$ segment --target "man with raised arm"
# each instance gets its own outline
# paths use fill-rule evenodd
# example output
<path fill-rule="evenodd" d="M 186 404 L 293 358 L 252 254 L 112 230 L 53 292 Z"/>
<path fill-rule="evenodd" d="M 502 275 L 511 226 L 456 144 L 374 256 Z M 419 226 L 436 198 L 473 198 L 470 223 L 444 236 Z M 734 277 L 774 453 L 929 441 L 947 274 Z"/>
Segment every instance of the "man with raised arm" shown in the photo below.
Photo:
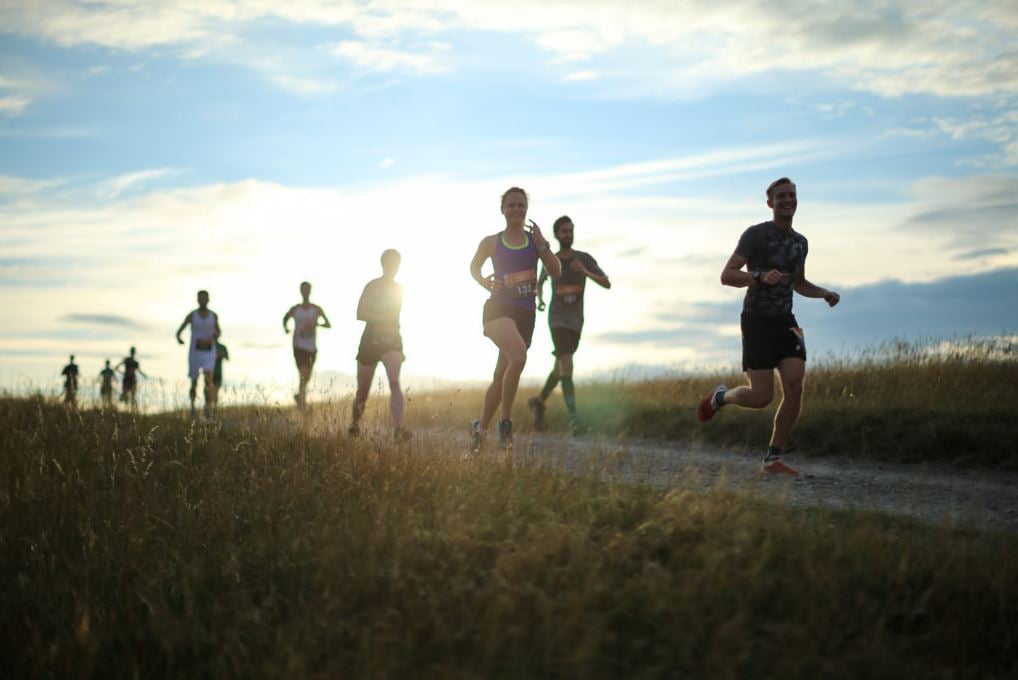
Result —
<path fill-rule="evenodd" d="M 574 240 L 574 224 L 568 216 L 563 215 L 553 223 L 553 233 L 560 246 L 557 256 L 561 263 L 562 273 L 560 277 L 551 279 L 552 297 L 548 317 L 556 361 L 540 394 L 528 400 L 528 406 L 533 416 L 535 430 L 544 431 L 545 401 L 560 381 L 563 397 L 570 415 L 571 430 L 576 433 L 580 430 L 573 381 L 573 355 L 578 347 L 584 322 L 584 297 L 587 278 L 608 290 L 612 283 L 593 257 L 587 253 L 572 248 Z M 538 311 L 544 311 L 543 284 L 549 277 L 543 267 L 537 285 Z"/>
<path fill-rule="evenodd" d="M 838 293 L 816 286 L 805 277 L 805 263 L 808 251 L 807 238 L 792 228 L 797 202 L 796 185 L 785 176 L 770 184 L 766 191 L 768 206 L 772 209 L 773 219 L 747 228 L 721 274 L 721 284 L 746 289 L 741 320 L 743 355 L 742 362 L 749 384 L 731 389 L 719 384 L 698 405 L 698 419 L 705 423 L 726 404 L 755 409 L 766 408 L 773 399 L 775 369 L 778 374 L 782 389 L 782 400 L 775 416 L 770 444 L 762 466 L 764 472 L 797 475 L 798 471 L 781 461 L 781 455 L 800 413 L 806 362 L 806 348 L 804 334 L 792 313 L 793 292 L 805 297 L 824 299 L 832 308 L 841 300 Z"/>

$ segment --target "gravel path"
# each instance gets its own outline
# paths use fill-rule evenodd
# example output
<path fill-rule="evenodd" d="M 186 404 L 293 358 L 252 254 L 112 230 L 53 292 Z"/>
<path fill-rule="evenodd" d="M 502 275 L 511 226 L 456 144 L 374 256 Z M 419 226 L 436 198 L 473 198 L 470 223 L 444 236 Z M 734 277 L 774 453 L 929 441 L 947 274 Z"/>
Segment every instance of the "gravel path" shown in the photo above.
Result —
<path fill-rule="evenodd" d="M 651 442 L 622 442 L 593 437 L 572 438 L 548 433 L 516 436 L 514 454 L 527 461 L 578 471 L 593 471 L 607 479 L 664 486 L 681 486 L 706 489 L 720 484 L 797 506 L 872 510 L 914 518 L 929 523 L 971 527 L 975 529 L 1018 533 L 1018 473 L 959 470 L 945 466 L 885 464 L 839 458 L 788 458 L 801 471 L 798 477 L 761 475 L 759 454 L 704 448 L 690 448 L 673 443 Z M 466 433 L 438 432 L 418 436 L 455 437 L 467 451 Z"/>

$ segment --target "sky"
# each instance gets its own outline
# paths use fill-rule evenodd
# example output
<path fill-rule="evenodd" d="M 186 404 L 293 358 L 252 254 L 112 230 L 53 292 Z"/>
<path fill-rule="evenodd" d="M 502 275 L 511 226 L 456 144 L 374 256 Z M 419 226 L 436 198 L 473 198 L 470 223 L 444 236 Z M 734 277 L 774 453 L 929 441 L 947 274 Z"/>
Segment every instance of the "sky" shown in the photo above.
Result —
<path fill-rule="evenodd" d="M 737 367 L 739 359 L 738 315 L 744 291 L 720 286 L 719 274 L 744 228 L 770 218 L 763 189 L 779 175 L 795 180 L 800 200 L 794 227 L 810 240 L 806 277 L 843 295 L 838 308 L 800 297 L 794 304 L 812 355 L 847 355 L 886 340 L 1013 334 L 1018 328 L 1018 15 L 1013 0 L 973 2 L 670 0 L 666 2 L 444 0 L 385 2 L 309 0 L 0 0 L 0 389 L 58 391 L 60 370 L 73 352 L 90 389 L 105 357 L 116 362 L 137 345 L 149 398 L 175 401 L 186 378 L 186 352 L 172 337 L 201 288 L 208 289 L 230 351 L 226 382 L 275 401 L 292 391 L 297 375 L 281 320 L 306 279 L 334 326 L 319 333 L 318 397 L 349 392 L 361 325 L 355 318 L 357 297 L 390 246 L 403 253 L 405 380 L 410 390 L 488 378 L 497 352 L 480 331 L 484 291 L 469 277 L 468 264 L 481 238 L 504 228 L 498 196 L 512 185 L 530 194 L 530 215 L 547 233 L 560 214 L 573 218 L 577 248 L 591 253 L 614 282 L 611 291 L 588 286 L 585 332 L 574 362 L 577 379 Z M 523 379 L 537 383 L 552 367 L 550 337 L 542 314 Z"/>

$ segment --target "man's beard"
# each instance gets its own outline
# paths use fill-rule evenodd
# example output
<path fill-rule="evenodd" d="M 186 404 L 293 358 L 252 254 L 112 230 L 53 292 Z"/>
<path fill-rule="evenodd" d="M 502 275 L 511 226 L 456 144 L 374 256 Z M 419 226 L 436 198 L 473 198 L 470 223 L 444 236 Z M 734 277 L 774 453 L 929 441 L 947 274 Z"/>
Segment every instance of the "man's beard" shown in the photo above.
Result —
<path fill-rule="evenodd" d="M 573 243 L 573 238 L 558 238 L 559 246 L 560 244 L 560 249 L 570 249 Z"/>

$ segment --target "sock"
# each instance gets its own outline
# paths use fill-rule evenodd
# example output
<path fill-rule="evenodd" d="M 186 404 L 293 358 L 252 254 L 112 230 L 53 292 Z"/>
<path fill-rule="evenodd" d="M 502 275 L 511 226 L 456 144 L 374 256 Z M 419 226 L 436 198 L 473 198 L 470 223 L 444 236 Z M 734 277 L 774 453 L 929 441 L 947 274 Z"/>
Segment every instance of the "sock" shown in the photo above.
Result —
<path fill-rule="evenodd" d="M 555 388 L 559 381 L 558 374 L 554 368 L 550 374 L 549 374 L 545 384 L 540 394 L 540 399 L 543 401 L 547 399 Z"/>
<path fill-rule="evenodd" d="M 722 389 L 716 392 L 713 398 L 713 408 L 718 409 L 725 405 L 724 397 L 726 390 Z"/>
<path fill-rule="evenodd" d="M 765 462 L 776 459 L 779 459 L 782 451 L 781 447 L 774 446 L 770 446 L 764 460 Z"/>
<path fill-rule="evenodd" d="M 561 377 L 562 391 L 566 405 L 571 415 L 576 416 L 576 405 L 574 385 L 571 376 Z"/>

